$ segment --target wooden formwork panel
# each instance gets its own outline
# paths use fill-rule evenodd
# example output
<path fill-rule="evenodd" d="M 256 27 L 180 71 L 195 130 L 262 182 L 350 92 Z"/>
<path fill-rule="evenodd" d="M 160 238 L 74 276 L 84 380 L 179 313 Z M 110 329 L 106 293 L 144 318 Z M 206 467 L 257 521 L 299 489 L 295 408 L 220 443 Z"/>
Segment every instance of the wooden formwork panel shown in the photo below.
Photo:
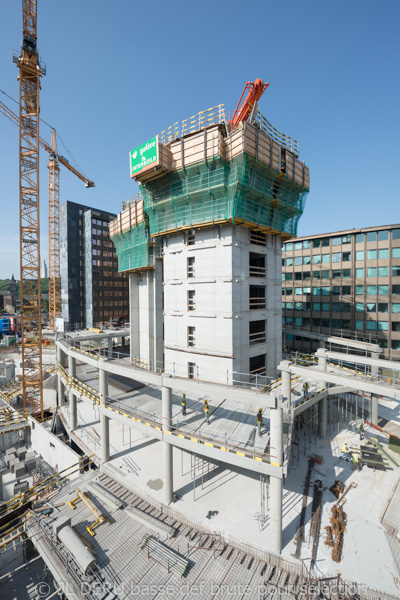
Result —
<path fill-rule="evenodd" d="M 224 157 L 224 141 L 218 126 L 214 126 L 196 133 L 188 137 L 182 138 L 170 144 L 169 148 L 171 155 L 171 170 L 178 170 L 200 162 L 204 162 L 220 156 Z"/>
<path fill-rule="evenodd" d="M 140 223 L 144 221 L 145 215 L 144 210 L 143 199 L 141 199 L 129 206 L 119 214 L 115 220 L 111 221 L 109 225 L 110 237 L 122 232 L 128 231 Z"/>

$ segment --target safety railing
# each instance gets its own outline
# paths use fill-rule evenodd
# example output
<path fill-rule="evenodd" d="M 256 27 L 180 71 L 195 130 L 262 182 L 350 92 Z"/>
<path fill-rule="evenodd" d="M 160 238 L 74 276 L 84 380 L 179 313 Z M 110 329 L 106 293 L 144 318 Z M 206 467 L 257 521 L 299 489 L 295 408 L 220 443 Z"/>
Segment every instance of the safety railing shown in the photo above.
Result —
<path fill-rule="evenodd" d="M 326 327 L 306 325 L 298 325 L 290 323 L 283 327 L 283 330 L 288 329 L 320 334 L 326 336 L 324 335 L 329 335 L 346 339 L 368 343 L 373 344 L 377 344 L 377 339 L 370 334 L 367 335 L 354 331 L 342 329 L 337 329 Z"/>
<path fill-rule="evenodd" d="M 184 120 L 181 125 L 177 122 L 160 133 L 158 137 L 161 144 L 165 145 L 182 136 L 199 131 L 207 127 L 225 122 L 225 116 L 224 103 L 200 112 L 195 115 Z"/>
<path fill-rule="evenodd" d="M 299 156 L 300 152 L 300 147 L 298 142 L 292 138 L 284 134 L 271 125 L 268 120 L 264 117 L 260 111 L 257 111 L 254 122 L 270 137 L 283 147 L 287 149 L 297 157 Z"/>

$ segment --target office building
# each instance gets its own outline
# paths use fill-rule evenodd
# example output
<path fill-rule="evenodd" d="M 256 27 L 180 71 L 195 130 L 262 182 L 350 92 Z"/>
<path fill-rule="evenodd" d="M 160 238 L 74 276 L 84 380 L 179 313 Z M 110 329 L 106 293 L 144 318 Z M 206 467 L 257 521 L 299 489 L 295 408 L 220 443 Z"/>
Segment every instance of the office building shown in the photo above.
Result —
<path fill-rule="evenodd" d="M 349 230 L 298 238 L 283 244 L 282 293 L 283 325 L 288 328 L 306 328 L 355 336 L 365 339 L 377 340 L 387 358 L 395 350 L 400 357 L 400 224 Z M 288 332 L 286 336 L 286 345 L 291 348 L 315 349 L 319 343 Z"/>
<path fill-rule="evenodd" d="M 78 324 L 84 327 L 92 327 L 108 322 L 110 318 L 117 316 L 128 317 L 128 278 L 118 272 L 115 248 L 109 237 L 109 223 L 116 215 L 109 212 L 66 201 L 60 205 L 60 251 L 61 273 L 61 296 L 62 316 L 67 324 L 71 326 Z"/>

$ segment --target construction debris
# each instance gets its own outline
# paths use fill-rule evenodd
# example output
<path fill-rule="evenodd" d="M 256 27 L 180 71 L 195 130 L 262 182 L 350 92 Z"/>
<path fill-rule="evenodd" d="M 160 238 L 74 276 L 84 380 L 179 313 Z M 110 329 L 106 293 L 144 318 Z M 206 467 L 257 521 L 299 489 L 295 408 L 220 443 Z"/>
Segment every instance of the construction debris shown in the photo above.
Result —
<path fill-rule="evenodd" d="M 344 484 L 343 482 L 339 480 L 335 480 L 335 484 L 328 489 L 334 494 L 337 499 L 339 499 L 340 495 L 343 493 L 344 489 Z"/>
<path fill-rule="evenodd" d="M 321 520 L 321 507 L 323 488 L 322 481 L 317 479 L 314 483 L 314 489 L 312 509 L 311 527 L 310 534 L 313 538 L 312 549 L 312 555 L 311 564 L 315 563 L 317 551 L 320 532 Z"/>
<path fill-rule="evenodd" d="M 351 483 L 347 488 L 345 492 L 340 496 L 338 500 L 331 509 L 332 514 L 330 519 L 331 527 L 325 527 L 327 538 L 325 544 L 332 547 L 332 560 L 339 563 L 341 560 L 343 545 L 343 537 L 346 526 L 347 515 L 343 509 L 343 504 L 346 502 L 345 497 L 352 487 L 357 487 L 357 484 Z M 343 487 L 343 483 L 339 481 L 335 481 L 335 484 L 330 489 L 336 496 L 334 489 L 338 490 Z"/>

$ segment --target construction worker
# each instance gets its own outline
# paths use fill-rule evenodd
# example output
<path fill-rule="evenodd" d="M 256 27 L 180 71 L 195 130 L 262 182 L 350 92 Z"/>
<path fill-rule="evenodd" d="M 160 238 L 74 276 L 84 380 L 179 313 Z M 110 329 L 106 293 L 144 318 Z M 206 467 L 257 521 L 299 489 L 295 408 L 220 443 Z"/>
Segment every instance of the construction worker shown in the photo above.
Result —
<path fill-rule="evenodd" d="M 309 384 L 306 382 L 304 382 L 303 385 L 303 394 L 306 399 L 308 396 Z"/>
<path fill-rule="evenodd" d="M 204 410 L 206 423 L 208 424 L 210 423 L 209 418 L 210 407 L 207 400 L 205 400 L 204 403 Z"/>
<path fill-rule="evenodd" d="M 352 469 L 353 470 L 357 467 L 358 472 L 360 470 L 359 453 L 357 452 L 353 452 L 351 455 L 351 459 Z"/>
<path fill-rule="evenodd" d="M 186 395 L 184 392 L 182 395 L 181 403 L 182 409 L 182 416 L 186 416 L 186 410 L 187 406 Z"/>
<path fill-rule="evenodd" d="M 260 408 L 256 416 L 256 421 L 258 426 L 259 434 L 260 438 L 262 435 L 262 423 L 263 425 L 262 415 L 263 411 L 262 408 Z"/>
<path fill-rule="evenodd" d="M 364 423 L 362 420 L 359 427 L 359 432 L 360 440 L 363 440 L 364 436 Z"/>
<path fill-rule="evenodd" d="M 342 446 L 341 451 L 342 453 L 340 457 L 341 459 L 343 458 L 347 461 L 349 461 L 349 454 L 348 443 L 346 442 L 344 442 Z"/>

